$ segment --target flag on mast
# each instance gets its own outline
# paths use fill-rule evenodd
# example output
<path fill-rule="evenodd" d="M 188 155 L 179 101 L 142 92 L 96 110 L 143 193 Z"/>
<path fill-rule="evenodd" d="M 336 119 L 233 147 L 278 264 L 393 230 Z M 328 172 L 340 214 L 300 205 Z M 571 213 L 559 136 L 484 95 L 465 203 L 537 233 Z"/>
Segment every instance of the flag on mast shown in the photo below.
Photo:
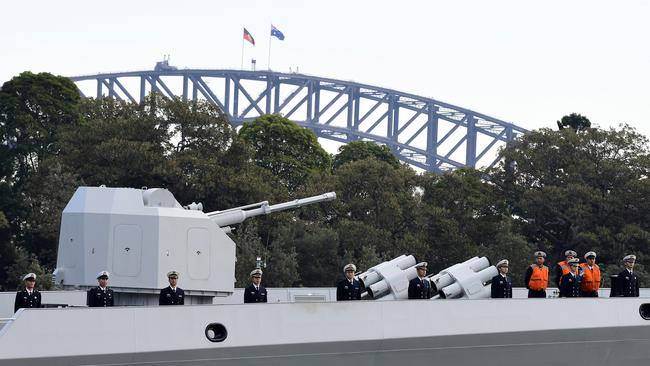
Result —
<path fill-rule="evenodd" d="M 245 28 L 243 30 L 243 39 L 248 41 L 253 45 L 255 45 L 255 41 L 253 37 L 249 31 Z"/>
<path fill-rule="evenodd" d="M 284 34 L 273 25 L 271 25 L 271 36 L 274 36 L 280 40 L 284 40 L 285 37 Z"/>

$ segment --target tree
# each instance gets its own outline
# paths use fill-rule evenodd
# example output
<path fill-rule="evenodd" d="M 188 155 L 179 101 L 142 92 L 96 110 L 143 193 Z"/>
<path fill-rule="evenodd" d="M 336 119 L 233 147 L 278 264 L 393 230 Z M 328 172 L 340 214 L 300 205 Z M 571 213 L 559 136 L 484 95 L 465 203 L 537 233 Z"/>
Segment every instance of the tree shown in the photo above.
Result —
<path fill-rule="evenodd" d="M 647 178 L 650 171 L 650 153 L 648 149 L 648 140 L 628 126 L 624 125 L 618 129 L 603 130 L 594 128 L 587 129 L 578 134 L 571 130 L 553 131 L 545 129 L 528 134 L 501 151 L 502 163 L 490 173 L 492 183 L 496 185 L 512 210 L 524 235 L 538 247 L 550 253 L 551 258 L 562 258 L 565 250 L 572 249 L 582 253 L 591 250 L 597 251 L 599 263 L 618 263 L 625 253 L 647 253 L 650 242 L 650 225 L 644 217 L 650 214 L 650 203 L 645 195 L 650 193 L 650 183 Z M 645 264 L 641 255 L 639 261 L 641 265 Z"/>
<path fill-rule="evenodd" d="M 334 157 L 333 168 L 335 170 L 344 164 L 348 162 L 366 159 L 372 157 L 380 161 L 383 161 L 396 168 L 400 165 L 399 161 L 386 145 L 379 145 L 370 141 L 353 141 L 339 148 L 339 153 Z"/>
<path fill-rule="evenodd" d="M 250 281 L 250 271 L 255 268 L 256 263 L 258 256 L 264 261 L 268 255 L 266 248 L 264 247 L 258 234 L 258 228 L 255 222 L 246 222 L 236 229 L 232 238 L 236 245 L 236 253 L 237 257 L 235 274 L 237 287 L 245 287 L 249 285 Z"/>
<path fill-rule="evenodd" d="M 428 174 L 422 176 L 422 198 L 421 213 L 418 217 L 420 230 L 420 240 L 424 242 L 427 249 L 426 255 L 432 265 L 441 269 L 475 256 L 487 256 L 494 261 L 505 257 L 524 268 L 530 249 L 524 237 L 517 233 L 509 208 L 494 185 L 483 179 L 483 172 L 469 168 L 465 168 L 440 175 Z"/>
<path fill-rule="evenodd" d="M 34 223 L 29 220 L 30 208 L 26 201 L 33 197 L 26 188 L 34 177 L 40 174 L 45 161 L 58 153 L 56 142 L 63 127 L 76 125 L 80 122 L 79 103 L 79 92 L 73 82 L 67 78 L 44 73 L 36 74 L 25 72 L 4 83 L 0 89 L 0 213 L 3 218 L 0 223 L 0 288 L 15 288 L 15 279 L 10 272 L 17 262 L 31 263 L 35 266 L 40 266 L 37 257 L 20 247 L 31 242 L 28 233 Z"/>
<path fill-rule="evenodd" d="M 160 107 L 158 113 L 175 132 L 170 142 L 179 141 L 172 144 L 171 162 L 173 175 L 171 182 L 171 186 L 178 198 L 187 201 L 202 200 L 206 208 L 223 209 L 266 200 L 270 201 L 285 200 L 288 194 L 277 177 L 273 177 L 271 172 L 252 163 L 254 152 L 250 145 L 241 138 L 229 122 L 226 115 L 214 105 L 205 101 L 187 103 L 179 100 L 166 100 L 159 103 Z"/>
<path fill-rule="evenodd" d="M 168 144 L 171 137 L 169 126 L 159 119 L 156 114 L 137 104 L 117 101 L 109 98 L 96 100 L 85 100 L 81 107 L 84 118 L 84 122 L 74 128 L 66 128 L 61 131 L 58 143 L 61 161 L 69 170 L 78 174 L 85 184 L 129 187 L 162 186 L 166 179 L 168 169 L 167 160 Z"/>
<path fill-rule="evenodd" d="M 305 183 L 306 179 L 312 171 L 329 171 L 331 167 L 331 158 L 320 145 L 314 133 L 301 127 L 280 115 L 263 115 L 249 123 L 245 123 L 239 133 L 242 138 L 253 146 L 255 152 L 254 159 L 258 165 L 267 169 L 282 180 L 289 190 L 293 191 Z"/>
<path fill-rule="evenodd" d="M 67 78 L 46 73 L 34 74 L 30 72 L 24 72 L 4 83 L 0 91 L 0 139 L 9 150 L 15 160 L 16 170 L 15 180 L 20 182 L 29 172 L 37 169 L 39 161 L 45 157 L 56 152 L 55 146 L 58 130 L 63 126 L 75 125 L 79 123 L 80 117 L 78 108 L 80 99 L 79 91 L 73 82 Z"/>
<path fill-rule="evenodd" d="M 414 196 L 417 182 L 415 173 L 409 166 L 401 166 L 394 170 L 390 164 L 373 158 L 363 160 L 355 161 L 344 165 L 335 172 L 336 186 L 339 201 L 342 205 L 338 217 L 342 218 L 346 217 L 352 220 L 369 224 L 377 228 L 381 228 L 397 236 L 406 231 L 411 226 L 415 203 Z M 378 247 L 380 253 L 382 249 Z"/>
<path fill-rule="evenodd" d="M 53 278 L 51 270 L 41 267 L 38 260 L 26 250 L 19 246 L 16 250 L 15 260 L 7 267 L 6 290 L 19 290 L 22 286 L 22 277 L 28 273 L 35 273 L 37 277 L 36 286 L 37 290 L 50 290 L 53 286 Z"/>
<path fill-rule="evenodd" d="M 29 252 L 33 261 L 45 270 L 51 271 L 55 268 L 62 211 L 78 187 L 84 185 L 76 174 L 64 171 L 60 163 L 56 159 L 50 158 L 42 163 L 38 172 L 30 176 L 24 187 L 25 196 L 21 202 L 24 209 L 24 225 L 20 233 L 16 238 L 15 242 Z"/>
<path fill-rule="evenodd" d="M 586 117 L 575 113 L 573 113 L 567 116 L 563 116 L 561 120 L 556 122 L 560 131 L 566 128 L 570 128 L 576 131 L 581 131 L 590 128 L 591 124 L 590 120 Z"/>

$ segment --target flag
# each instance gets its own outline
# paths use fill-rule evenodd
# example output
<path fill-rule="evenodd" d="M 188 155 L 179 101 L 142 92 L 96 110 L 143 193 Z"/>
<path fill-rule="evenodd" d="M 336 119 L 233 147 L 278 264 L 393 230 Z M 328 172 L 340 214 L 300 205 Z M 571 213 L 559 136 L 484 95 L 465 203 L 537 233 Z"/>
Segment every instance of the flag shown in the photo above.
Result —
<path fill-rule="evenodd" d="M 243 39 L 248 41 L 252 44 L 255 45 L 255 41 L 252 35 L 244 27 Z"/>
<path fill-rule="evenodd" d="M 280 40 L 284 40 L 285 37 L 284 34 L 273 25 L 271 27 L 271 36 L 274 36 Z"/>

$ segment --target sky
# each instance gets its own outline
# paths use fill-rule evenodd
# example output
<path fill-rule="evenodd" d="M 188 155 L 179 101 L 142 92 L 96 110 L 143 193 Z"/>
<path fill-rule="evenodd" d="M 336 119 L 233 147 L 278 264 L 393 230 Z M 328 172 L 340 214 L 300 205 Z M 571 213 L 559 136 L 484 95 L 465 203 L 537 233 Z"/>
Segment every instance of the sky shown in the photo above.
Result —
<path fill-rule="evenodd" d="M 271 69 L 286 72 L 298 68 L 301 73 L 369 84 L 428 97 L 469 109 L 531 129 L 545 127 L 556 128 L 556 120 L 573 112 L 583 114 L 601 128 L 627 123 L 650 137 L 650 125 L 647 110 L 650 102 L 650 1 L 610 1 L 590 0 L 505 1 L 497 0 L 361 1 L 339 0 L 315 1 L 222 1 L 112 0 L 108 2 L 78 1 L 25 0 L 2 3 L 0 29 L 0 84 L 26 70 L 70 76 L 120 71 L 149 70 L 168 53 L 172 64 L 180 68 L 241 68 L 242 28 L 246 27 L 256 39 L 256 47 L 246 45 L 246 60 L 257 58 L 259 68 L 267 68 L 269 37 L 271 22 L 286 35 L 285 40 L 272 42 Z"/>

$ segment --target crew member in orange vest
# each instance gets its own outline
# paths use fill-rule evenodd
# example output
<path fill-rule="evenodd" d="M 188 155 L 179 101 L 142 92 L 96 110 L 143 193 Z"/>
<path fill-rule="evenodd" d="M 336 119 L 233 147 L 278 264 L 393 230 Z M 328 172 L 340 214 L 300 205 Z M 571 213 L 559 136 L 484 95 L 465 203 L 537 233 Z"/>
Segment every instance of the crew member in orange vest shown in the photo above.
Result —
<path fill-rule="evenodd" d="M 565 260 L 557 263 L 554 270 L 555 285 L 559 288 L 560 280 L 562 276 L 570 272 L 570 267 L 568 261 L 576 257 L 577 253 L 572 250 L 568 250 L 564 252 L 565 256 Z"/>
<path fill-rule="evenodd" d="M 548 267 L 544 265 L 546 254 L 542 251 L 538 251 L 534 253 L 535 259 L 535 263 L 530 265 L 527 270 L 525 276 L 525 285 L 528 290 L 528 298 L 546 298 L 546 289 L 548 286 L 548 277 L 549 271 Z"/>
<path fill-rule="evenodd" d="M 581 278 L 582 276 L 581 289 L 580 287 L 582 297 L 598 297 L 598 291 L 600 287 L 601 279 L 601 275 L 599 267 L 595 262 L 596 258 L 596 252 L 591 251 L 587 253 L 586 252 L 585 257 L 586 263 L 581 263 Z"/>

